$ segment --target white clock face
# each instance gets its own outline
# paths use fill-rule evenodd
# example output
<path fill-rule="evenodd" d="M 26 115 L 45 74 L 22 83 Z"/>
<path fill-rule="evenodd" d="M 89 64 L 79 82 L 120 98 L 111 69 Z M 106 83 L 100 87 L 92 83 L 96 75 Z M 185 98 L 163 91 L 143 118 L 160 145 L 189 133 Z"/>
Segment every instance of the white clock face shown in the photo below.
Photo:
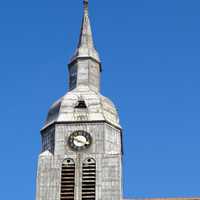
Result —
<path fill-rule="evenodd" d="M 92 138 L 89 133 L 88 133 L 84 131 L 77 131 L 75 132 L 74 132 L 69 136 L 68 143 L 70 147 L 74 150 L 78 151 L 88 149 L 92 142 Z"/>
<path fill-rule="evenodd" d="M 74 136 L 74 141 L 73 142 L 75 146 L 80 147 L 81 147 L 88 144 L 88 142 L 86 138 L 86 137 L 80 135 L 75 137 Z"/>

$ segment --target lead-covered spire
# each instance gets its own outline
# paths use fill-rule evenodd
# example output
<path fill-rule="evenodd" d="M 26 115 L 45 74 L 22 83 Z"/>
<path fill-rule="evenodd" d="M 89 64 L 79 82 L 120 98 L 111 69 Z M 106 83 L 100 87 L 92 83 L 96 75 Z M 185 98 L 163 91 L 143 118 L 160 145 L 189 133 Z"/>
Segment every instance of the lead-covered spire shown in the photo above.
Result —
<path fill-rule="evenodd" d="M 100 82 L 101 64 L 99 56 L 97 51 L 96 51 L 93 39 L 90 22 L 88 11 L 88 0 L 83 0 L 84 11 L 80 35 L 78 45 L 75 53 L 70 62 L 68 67 L 69 69 L 69 89 L 70 91 L 75 89 L 80 90 L 87 90 L 89 89 L 97 93 L 99 93 L 100 89 Z"/>
<path fill-rule="evenodd" d="M 84 7 L 84 11 L 82 23 L 80 35 L 79 40 L 79 42 L 75 53 L 71 60 L 71 63 L 79 58 L 90 58 L 95 60 L 100 63 L 100 59 L 98 53 L 95 48 L 94 45 L 94 43 L 92 33 L 89 16 L 88 11 L 88 0 L 83 0 Z"/>

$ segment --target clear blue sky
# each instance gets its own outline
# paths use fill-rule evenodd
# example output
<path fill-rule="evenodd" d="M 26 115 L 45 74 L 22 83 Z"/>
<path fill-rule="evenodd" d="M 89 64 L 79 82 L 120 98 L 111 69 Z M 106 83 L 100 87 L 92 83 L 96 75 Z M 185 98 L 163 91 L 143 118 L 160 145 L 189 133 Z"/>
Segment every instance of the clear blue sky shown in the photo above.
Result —
<path fill-rule="evenodd" d="M 102 93 L 112 99 L 118 107 L 124 132 L 124 190 L 125 196 L 138 197 L 200 196 L 200 56 L 200 0 L 125 0 L 121 1 L 111 0 L 91 0 L 90 7 L 90 13 L 96 45 L 101 57 L 103 66 L 102 87 Z M 40 130 L 45 119 L 49 106 L 67 91 L 67 64 L 74 51 L 78 38 L 82 13 L 82 0 L 36 0 L 32 1 L 22 0 L 1 1 L 0 2 L 0 70 L 1 112 L 0 179 L 0 199 L 35 200 L 35 182 L 37 162 L 37 157 L 40 151 Z"/>

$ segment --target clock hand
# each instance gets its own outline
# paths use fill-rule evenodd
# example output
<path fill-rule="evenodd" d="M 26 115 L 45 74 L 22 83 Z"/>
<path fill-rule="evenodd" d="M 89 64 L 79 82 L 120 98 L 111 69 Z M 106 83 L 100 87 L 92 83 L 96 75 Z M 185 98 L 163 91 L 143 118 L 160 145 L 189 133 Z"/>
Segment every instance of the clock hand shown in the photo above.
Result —
<path fill-rule="evenodd" d="M 81 143 L 85 145 L 86 143 L 88 146 L 89 142 L 87 141 L 85 142 L 77 138 L 74 138 L 75 141 L 76 139 L 76 141 Z"/>
<path fill-rule="evenodd" d="M 84 144 L 85 144 L 85 142 L 77 138 L 74 138 L 75 141 L 76 139 L 76 141 L 81 143 Z"/>
<path fill-rule="evenodd" d="M 79 138 L 74 138 L 74 140 L 78 142 L 82 143 L 84 142 L 78 139 Z"/>

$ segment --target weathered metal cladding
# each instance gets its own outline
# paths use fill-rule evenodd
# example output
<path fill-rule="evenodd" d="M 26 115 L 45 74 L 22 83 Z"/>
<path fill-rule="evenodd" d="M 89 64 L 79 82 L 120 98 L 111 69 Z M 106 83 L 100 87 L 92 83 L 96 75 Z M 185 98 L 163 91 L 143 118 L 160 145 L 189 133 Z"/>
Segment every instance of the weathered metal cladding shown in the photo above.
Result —
<path fill-rule="evenodd" d="M 49 110 L 46 122 L 44 128 L 48 127 L 51 124 L 57 122 L 75 122 L 80 121 L 80 120 L 77 115 L 81 116 L 81 112 L 77 112 L 76 107 L 76 106 L 80 99 L 84 101 L 87 107 L 85 111 L 87 115 L 87 117 L 85 121 L 102 121 L 104 120 L 120 128 L 118 112 L 117 111 L 114 104 L 108 98 L 103 96 L 99 93 L 97 93 L 91 90 L 88 86 L 84 86 L 82 85 L 70 92 L 69 92 L 53 104 Z"/>
<path fill-rule="evenodd" d="M 89 15 L 88 10 L 88 5 L 86 6 L 84 6 L 84 11 L 81 28 L 79 39 L 79 42 L 74 55 L 73 56 L 70 62 L 72 62 L 71 63 L 80 58 L 91 58 L 95 60 L 99 63 L 100 63 L 100 60 L 98 52 L 96 51 L 93 39 L 92 32 Z"/>
<path fill-rule="evenodd" d="M 87 86 L 91 89 L 90 90 L 94 91 L 98 93 L 100 90 L 100 64 L 95 61 L 92 59 L 79 59 L 75 62 L 69 65 L 69 89 L 70 91 L 80 86 Z"/>

